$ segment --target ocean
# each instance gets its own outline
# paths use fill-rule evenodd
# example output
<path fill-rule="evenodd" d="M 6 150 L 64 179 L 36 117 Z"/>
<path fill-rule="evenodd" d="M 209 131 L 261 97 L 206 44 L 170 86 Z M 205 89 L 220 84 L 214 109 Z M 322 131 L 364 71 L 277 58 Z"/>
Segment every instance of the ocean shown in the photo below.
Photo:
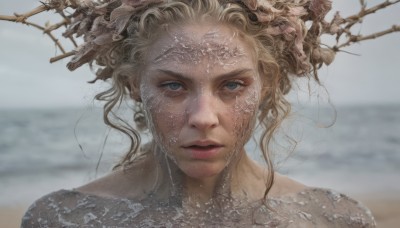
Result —
<path fill-rule="evenodd" d="M 387 194 L 400 194 L 400 105 L 380 106 L 339 106 L 335 108 L 310 107 L 294 108 L 294 114 L 287 120 L 274 145 L 276 170 L 308 185 L 330 188 L 352 195 L 381 194 L 383 198 Z M 102 114 L 100 108 L 66 108 L 64 109 L 26 109 L 0 110 L 0 205 L 29 204 L 42 195 L 60 189 L 69 189 L 76 187 L 107 173 L 127 148 L 127 140 L 119 133 L 110 130 L 102 123 Z M 255 141 L 251 140 L 246 147 L 249 154 L 254 158 L 262 162 Z"/>

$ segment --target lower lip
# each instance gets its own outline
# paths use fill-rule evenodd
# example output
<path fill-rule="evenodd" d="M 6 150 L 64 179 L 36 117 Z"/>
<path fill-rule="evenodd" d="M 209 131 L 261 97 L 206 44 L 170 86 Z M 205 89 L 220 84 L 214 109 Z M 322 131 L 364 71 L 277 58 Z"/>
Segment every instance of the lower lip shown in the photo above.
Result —
<path fill-rule="evenodd" d="M 218 154 L 222 147 L 220 145 L 219 147 L 215 147 L 207 149 L 188 148 L 184 148 L 189 151 L 190 154 L 193 159 L 200 159 L 204 160 L 206 159 L 210 159 L 218 155 Z"/>

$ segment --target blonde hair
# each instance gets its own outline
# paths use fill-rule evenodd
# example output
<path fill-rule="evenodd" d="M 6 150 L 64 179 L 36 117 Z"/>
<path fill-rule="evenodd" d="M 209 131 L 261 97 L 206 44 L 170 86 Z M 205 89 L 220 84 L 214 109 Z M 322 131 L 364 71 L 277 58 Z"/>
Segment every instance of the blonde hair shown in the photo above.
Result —
<path fill-rule="evenodd" d="M 229 1 L 207 0 L 190 1 L 180 0 L 178 1 L 164 1 L 152 4 L 136 12 L 127 24 L 126 33 L 126 38 L 109 50 L 109 52 L 100 59 L 100 65 L 108 66 L 102 71 L 112 68 L 112 87 L 108 90 L 97 95 L 98 100 L 106 101 L 104 108 L 104 120 L 107 125 L 124 133 L 130 138 L 131 144 L 129 151 L 124 155 L 122 159 L 113 169 L 133 164 L 140 153 L 140 144 L 141 140 L 139 131 L 133 128 L 126 122 L 114 114 L 113 109 L 117 107 L 123 99 L 129 96 L 136 99 L 134 119 L 138 128 L 145 128 L 146 120 L 139 97 L 139 80 L 147 48 L 157 39 L 167 26 L 181 24 L 189 20 L 211 18 L 219 22 L 233 27 L 242 33 L 247 41 L 251 43 L 255 53 L 260 76 L 263 82 L 263 90 L 264 98 L 259 108 L 258 120 L 263 129 L 259 142 L 262 154 L 268 167 L 268 177 L 266 183 L 266 189 L 264 197 L 266 197 L 273 184 L 274 178 L 274 170 L 271 158 L 269 146 L 275 132 L 290 111 L 290 105 L 284 96 L 291 88 L 289 73 L 298 72 L 298 65 L 295 58 L 291 58 L 290 53 L 285 52 L 284 39 L 278 39 L 265 32 L 268 26 L 257 21 L 246 6 L 240 3 L 230 3 Z M 286 4 L 281 2 L 282 6 Z"/>

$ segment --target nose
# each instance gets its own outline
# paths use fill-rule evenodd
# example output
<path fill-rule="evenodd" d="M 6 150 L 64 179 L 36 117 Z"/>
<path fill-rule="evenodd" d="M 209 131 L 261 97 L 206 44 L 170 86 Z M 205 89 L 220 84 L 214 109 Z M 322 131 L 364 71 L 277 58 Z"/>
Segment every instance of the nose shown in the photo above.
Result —
<path fill-rule="evenodd" d="M 219 120 L 217 106 L 217 101 L 212 95 L 206 94 L 202 94 L 194 98 L 189 107 L 187 111 L 188 119 L 188 123 L 191 128 L 195 128 L 201 130 L 206 130 L 214 128 L 219 124 Z"/>

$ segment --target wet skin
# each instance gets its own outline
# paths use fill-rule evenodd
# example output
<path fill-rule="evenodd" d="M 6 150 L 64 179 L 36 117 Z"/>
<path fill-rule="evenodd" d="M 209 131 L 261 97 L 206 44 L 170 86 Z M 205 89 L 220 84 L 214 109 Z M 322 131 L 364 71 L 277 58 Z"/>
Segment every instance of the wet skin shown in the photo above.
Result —
<path fill-rule="evenodd" d="M 192 24 L 173 29 L 170 33 L 162 36 L 150 47 L 146 61 L 146 65 L 141 78 L 141 97 L 146 111 L 149 116 L 150 128 L 156 141 L 163 151 L 179 168 L 185 175 L 186 183 L 195 182 L 212 187 L 224 169 L 241 166 L 241 158 L 245 152 L 244 145 L 251 136 L 260 100 L 261 84 L 254 58 L 254 54 L 240 35 L 234 30 L 224 25 L 198 24 Z"/>

